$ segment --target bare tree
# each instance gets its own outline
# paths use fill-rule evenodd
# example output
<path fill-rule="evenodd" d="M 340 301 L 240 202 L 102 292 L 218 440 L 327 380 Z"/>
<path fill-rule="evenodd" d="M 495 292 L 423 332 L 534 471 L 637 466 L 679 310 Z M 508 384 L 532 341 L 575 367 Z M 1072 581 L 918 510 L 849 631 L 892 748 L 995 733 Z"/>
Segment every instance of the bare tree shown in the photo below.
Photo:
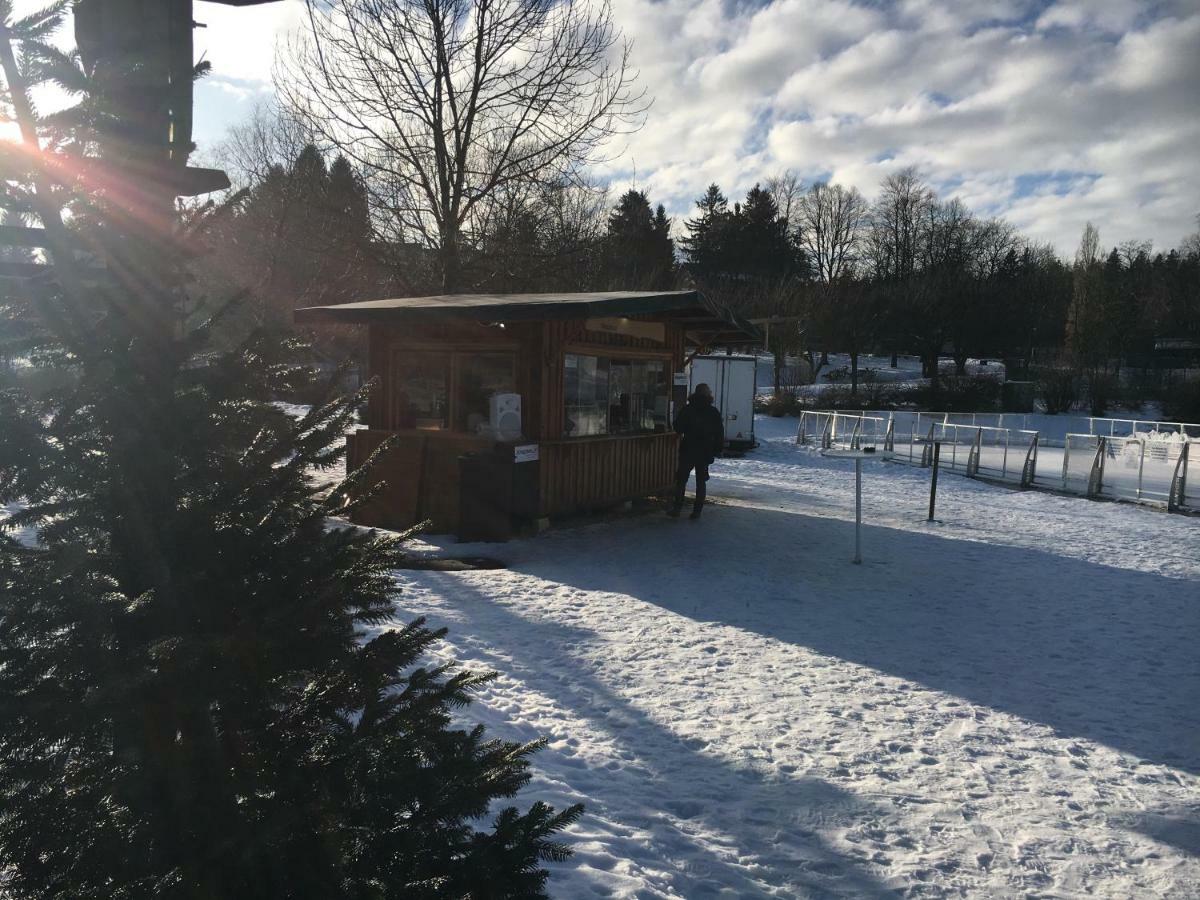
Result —
<path fill-rule="evenodd" d="M 1140 258 L 1148 259 L 1153 251 L 1153 243 L 1148 240 L 1129 239 L 1120 243 L 1117 247 L 1122 264 L 1127 269 L 1135 265 Z"/>
<path fill-rule="evenodd" d="M 468 272 L 471 282 L 485 289 L 514 291 L 584 290 L 599 289 L 604 267 L 603 247 L 609 211 L 607 188 L 572 180 L 552 183 L 511 185 L 499 189 L 476 208 L 470 221 L 476 253 Z"/>
<path fill-rule="evenodd" d="M 909 167 L 885 178 L 872 209 L 869 254 L 876 278 L 904 283 L 911 281 L 918 268 L 918 255 L 922 229 L 937 198 L 932 189 L 921 180 L 915 168 Z"/>
<path fill-rule="evenodd" d="M 1093 223 L 1088 221 L 1085 225 L 1079 246 L 1076 251 L 1075 262 L 1076 267 L 1086 268 L 1100 262 L 1099 232 Z"/>
<path fill-rule="evenodd" d="M 495 192 L 514 184 L 554 182 L 597 160 L 611 137 L 639 126 L 645 106 L 628 63 L 629 46 L 614 26 L 607 0 L 556 3 L 498 0 L 307 0 L 307 27 L 292 40 L 276 74 L 277 88 L 287 107 L 326 142 L 353 160 L 364 174 L 379 208 L 395 219 L 398 229 L 439 252 L 444 291 L 460 288 L 464 231 L 477 207 Z"/>
<path fill-rule="evenodd" d="M 1197 230 L 1185 236 L 1180 243 L 1179 252 L 1184 256 L 1195 256 L 1200 257 L 1200 214 L 1198 214 L 1195 219 L 1197 226 Z"/>
<path fill-rule="evenodd" d="M 897 365 L 897 349 L 907 337 L 908 325 L 907 310 L 915 304 L 917 295 L 918 248 L 929 207 L 936 202 L 936 196 L 931 188 L 921 180 L 915 168 L 909 167 L 885 177 L 870 213 L 870 227 L 865 248 L 865 258 L 873 278 L 887 301 L 887 331 L 890 336 L 892 367 Z"/>
<path fill-rule="evenodd" d="M 274 101 L 257 103 L 247 118 L 229 128 L 225 136 L 211 151 L 211 156 L 239 187 L 249 187 L 264 181 L 275 167 L 292 165 L 306 145 L 315 143 L 316 136 L 304 123 Z"/>
<path fill-rule="evenodd" d="M 858 190 L 835 184 L 815 183 L 798 197 L 794 213 L 796 235 L 817 283 L 806 292 L 811 338 L 823 340 L 822 350 L 843 349 L 851 356 L 851 393 L 856 395 L 858 384 L 858 357 L 874 319 L 873 295 L 853 282 L 867 225 L 869 206 Z"/>
<path fill-rule="evenodd" d="M 800 202 L 805 190 L 803 180 L 792 169 L 787 169 L 767 179 L 764 185 L 766 191 L 770 194 L 776 205 L 780 216 L 788 223 L 789 232 L 795 234 L 799 227 L 799 218 Z"/>
<path fill-rule="evenodd" d="M 853 274 L 866 232 L 869 208 L 866 199 L 854 188 L 847 188 L 839 184 L 818 183 L 813 185 L 799 198 L 797 219 L 800 242 L 808 256 L 809 262 L 817 279 L 826 284 L 834 284 L 844 277 Z"/>
<path fill-rule="evenodd" d="M 987 280 L 995 277 L 1010 254 L 1015 253 L 1023 246 L 1022 238 L 1012 224 L 998 217 L 978 222 L 974 239 L 974 266 L 976 277 L 982 280 Z"/>

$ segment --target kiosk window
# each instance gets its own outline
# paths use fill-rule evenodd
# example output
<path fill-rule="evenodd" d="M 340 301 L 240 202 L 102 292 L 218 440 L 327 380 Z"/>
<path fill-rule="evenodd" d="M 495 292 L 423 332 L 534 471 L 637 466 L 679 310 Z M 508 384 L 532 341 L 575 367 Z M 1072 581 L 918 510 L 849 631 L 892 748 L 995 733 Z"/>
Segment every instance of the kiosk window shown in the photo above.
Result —
<path fill-rule="evenodd" d="M 667 363 L 662 360 L 607 358 L 576 354 L 565 354 L 565 432 L 568 437 L 610 434 L 647 433 L 666 430 L 668 414 Z"/>
<path fill-rule="evenodd" d="M 501 353 L 489 353 L 469 354 L 457 354 L 456 423 L 457 430 L 475 434 L 485 429 L 489 424 L 491 411 L 491 397 L 498 393 L 511 393 L 515 392 L 514 359 L 513 354 Z"/>
<path fill-rule="evenodd" d="M 393 376 L 396 387 L 393 402 L 395 427 L 399 429 L 428 429 L 441 430 L 449 427 L 448 393 L 449 373 L 449 359 L 443 355 L 428 353 L 396 354 L 393 361 Z"/>

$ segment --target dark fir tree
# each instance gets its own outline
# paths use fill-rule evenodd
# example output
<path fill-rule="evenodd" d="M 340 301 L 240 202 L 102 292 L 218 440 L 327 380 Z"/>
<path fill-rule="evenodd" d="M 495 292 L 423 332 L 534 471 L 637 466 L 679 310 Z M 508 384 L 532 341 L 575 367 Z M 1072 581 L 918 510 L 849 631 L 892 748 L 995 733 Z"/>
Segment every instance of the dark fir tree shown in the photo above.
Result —
<path fill-rule="evenodd" d="M 697 216 L 685 222 L 686 236 L 680 241 L 689 268 L 698 278 L 707 279 L 724 274 L 729 265 L 729 248 L 732 223 L 727 199 L 717 184 L 711 184 L 703 196 L 696 200 Z"/>
<path fill-rule="evenodd" d="M 800 266 L 799 254 L 792 236 L 789 232 L 787 220 L 780 215 L 777 204 L 771 194 L 756 184 L 747 194 L 745 202 L 740 205 L 735 223 L 735 235 L 733 239 L 733 269 L 745 278 L 768 282 L 778 281 L 799 274 Z"/>
<path fill-rule="evenodd" d="M 623 195 L 609 217 L 606 240 L 607 270 L 611 286 L 618 289 L 668 289 L 672 286 L 674 266 L 674 245 L 670 235 L 670 221 L 661 205 L 653 213 L 647 193 L 631 189 Z"/>
<path fill-rule="evenodd" d="M 60 385 L 35 397 L 14 387 L 0 393 L 0 504 L 19 508 L 0 528 L 0 870 L 4 896 L 16 898 L 311 898 L 537 897 L 545 892 L 545 862 L 567 855 L 552 836 L 579 815 L 578 807 L 556 812 L 538 801 L 523 812 L 492 805 L 526 785 L 535 744 L 513 745 L 451 721 L 488 677 L 425 661 L 442 633 L 421 622 L 392 623 L 393 568 L 402 560 L 402 540 L 330 523 L 357 490 L 352 482 L 322 493 L 311 474 L 340 464 L 342 440 L 357 403 L 329 389 L 307 415 L 294 418 L 272 401 L 309 375 L 291 361 L 291 346 L 261 332 L 222 353 L 211 350 L 209 325 L 187 329 L 179 312 L 185 280 L 178 258 L 193 249 L 192 234 L 155 227 L 101 196 L 82 195 L 68 226 L 42 190 L 26 191 L 52 238 L 56 275 L 4 300 L 1 328 L 26 337 L 24 356 L 63 375 Z M 62 250 L 66 228 L 111 263 L 105 272 L 82 272 Z M 1 39 L 47 36 L 65 3 L 38 20 L 18 22 Z M 170 199 L 138 210 L 162 227 L 172 214 Z M 26 96 L 10 53 L 3 72 L 12 96 Z"/>
<path fill-rule="evenodd" d="M 217 296 L 241 289 L 249 297 L 234 316 L 225 318 L 216 337 L 222 341 L 227 335 L 240 336 L 255 325 L 291 330 L 293 309 L 301 306 L 337 304 L 397 293 L 401 285 L 382 258 L 371 224 L 365 188 L 347 159 L 338 155 L 328 167 L 317 147 L 309 145 L 288 165 L 273 165 L 262 179 L 248 188 L 213 225 L 209 240 L 214 255 L 193 268 L 208 293 Z M 361 335 L 350 329 L 325 328 L 305 336 L 328 358 L 363 354 Z"/>

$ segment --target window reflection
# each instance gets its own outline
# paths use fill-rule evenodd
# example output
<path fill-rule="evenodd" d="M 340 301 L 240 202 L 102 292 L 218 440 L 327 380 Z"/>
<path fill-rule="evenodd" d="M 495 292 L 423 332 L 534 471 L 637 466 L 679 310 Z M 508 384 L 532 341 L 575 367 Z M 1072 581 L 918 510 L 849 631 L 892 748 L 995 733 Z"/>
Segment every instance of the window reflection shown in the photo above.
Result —
<path fill-rule="evenodd" d="M 494 394 L 515 392 L 514 359 L 511 354 L 481 353 L 459 356 L 456 417 L 458 430 L 476 434 L 486 430 L 490 421 L 490 399 Z"/>
<path fill-rule="evenodd" d="M 668 394 L 666 361 L 660 360 L 604 358 L 579 354 L 567 354 L 565 358 L 565 434 L 570 437 L 609 434 L 647 433 L 666 430 Z"/>
<path fill-rule="evenodd" d="M 393 367 L 395 383 L 397 387 L 393 400 L 396 427 L 402 429 L 445 429 L 449 427 L 448 406 L 449 361 L 445 356 L 431 353 L 400 354 L 395 358 Z"/>

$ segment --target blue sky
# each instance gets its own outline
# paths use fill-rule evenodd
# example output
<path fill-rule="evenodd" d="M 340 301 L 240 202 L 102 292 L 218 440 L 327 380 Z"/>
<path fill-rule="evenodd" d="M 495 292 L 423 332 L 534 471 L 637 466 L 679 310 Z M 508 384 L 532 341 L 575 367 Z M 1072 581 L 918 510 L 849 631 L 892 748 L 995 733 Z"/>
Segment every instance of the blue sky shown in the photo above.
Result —
<path fill-rule="evenodd" d="M 736 197 L 758 181 L 789 168 L 808 178 L 829 177 L 873 195 L 881 179 L 895 169 L 914 164 L 939 190 L 982 212 L 1004 215 L 1026 234 L 1071 253 L 1086 220 L 1097 223 L 1105 246 L 1140 237 L 1168 247 L 1196 228 L 1200 192 L 1200 0 L 900 0 L 893 2 L 786 0 L 749 4 L 718 0 L 612 0 L 615 21 L 633 42 L 633 61 L 654 104 L 641 131 L 622 140 L 612 163 L 596 173 L 619 189 L 634 183 L 681 220 L 711 180 Z M 304 25 L 302 0 L 243 9 L 196 2 L 197 47 L 213 64 L 215 74 L 197 89 L 197 139 L 208 148 L 272 91 L 273 58 L 289 32 Z"/>

